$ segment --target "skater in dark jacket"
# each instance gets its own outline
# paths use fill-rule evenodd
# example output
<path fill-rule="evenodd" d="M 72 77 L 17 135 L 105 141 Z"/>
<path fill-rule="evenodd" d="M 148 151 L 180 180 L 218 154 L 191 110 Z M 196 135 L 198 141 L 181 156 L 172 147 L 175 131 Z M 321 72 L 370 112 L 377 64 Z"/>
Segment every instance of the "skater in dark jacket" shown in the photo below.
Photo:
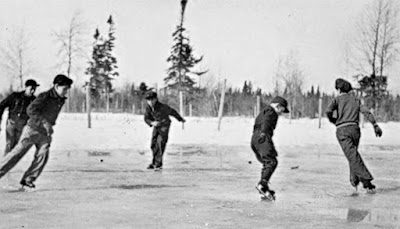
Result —
<path fill-rule="evenodd" d="M 185 119 L 181 117 L 179 113 L 175 110 L 167 105 L 159 102 L 157 98 L 157 93 L 150 91 L 146 93 L 145 98 L 147 101 L 148 105 L 145 112 L 144 119 L 147 124 L 151 127 L 154 127 L 153 130 L 151 142 L 151 149 L 153 153 L 153 159 L 151 164 L 146 169 L 153 169 L 157 171 L 161 170 L 163 165 L 163 156 L 166 146 L 168 139 L 169 130 L 171 121 L 169 115 L 175 117 L 179 122 L 185 122 Z"/>
<path fill-rule="evenodd" d="M 1 122 L 3 113 L 8 107 L 8 119 L 6 125 L 6 144 L 5 155 L 12 150 L 17 143 L 22 133 L 23 127 L 27 124 L 28 116 L 26 110 L 28 106 L 35 98 L 34 94 L 38 85 L 35 80 L 30 79 L 25 82 L 25 90 L 20 92 L 14 92 L 0 102 L 0 124 Z"/>
<path fill-rule="evenodd" d="M 258 161 L 262 164 L 261 179 L 256 188 L 262 196 L 262 198 L 266 198 L 270 200 L 275 200 L 275 192 L 269 188 L 268 184 L 271 177 L 277 166 L 278 162 L 276 158 L 277 154 L 274 144 L 272 140 L 273 134 L 278 120 L 278 116 L 284 113 L 289 113 L 287 101 L 283 98 L 278 96 L 272 99 L 270 104 L 261 111 L 256 118 L 253 133 L 251 140 L 251 147 Z"/>
<path fill-rule="evenodd" d="M 362 113 L 370 123 L 374 126 L 374 130 L 377 137 L 382 137 L 382 131 L 376 122 L 374 117 L 365 106 L 362 105 L 359 99 L 349 93 L 352 89 L 351 84 L 345 80 L 338 78 L 335 83 L 335 88 L 341 94 L 332 100 L 326 111 L 326 114 L 330 122 L 336 125 L 337 130 L 336 135 L 340 145 L 349 163 L 350 171 L 350 184 L 357 189 L 358 184 L 361 182 L 368 193 L 375 193 L 375 185 L 372 184 L 373 177 L 364 163 L 358 151 L 358 148 L 361 135 L 359 125 L 359 114 Z M 334 115 L 335 111 L 337 113 L 336 118 Z"/>
<path fill-rule="evenodd" d="M 23 176 L 20 183 L 25 191 L 32 191 L 35 187 L 34 182 L 39 176 L 43 170 L 48 160 L 49 154 L 49 150 L 52 139 L 53 127 L 66 99 L 66 95 L 73 81 L 65 75 L 58 75 L 53 79 L 54 86 L 49 90 L 40 94 L 27 108 L 27 113 L 29 117 L 28 123 L 23 129 L 21 137 L 17 144 L 0 162 L 0 178 L 3 176 L 16 165 L 21 158 L 26 154 L 34 144 L 36 148 L 35 156 L 31 165 Z"/>

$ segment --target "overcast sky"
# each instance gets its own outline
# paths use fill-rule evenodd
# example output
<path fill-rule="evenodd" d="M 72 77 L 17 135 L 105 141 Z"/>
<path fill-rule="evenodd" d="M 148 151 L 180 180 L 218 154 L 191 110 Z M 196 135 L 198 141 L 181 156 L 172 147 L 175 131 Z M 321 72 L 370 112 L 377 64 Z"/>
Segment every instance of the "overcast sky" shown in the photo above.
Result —
<path fill-rule="evenodd" d="M 196 55 L 205 55 L 201 67 L 209 70 L 217 77 L 226 78 L 231 86 L 242 87 L 244 80 L 251 80 L 256 86 L 271 91 L 277 59 L 292 51 L 296 53 L 301 67 L 305 74 L 305 90 L 312 85 L 320 86 L 324 91 L 332 91 L 335 78 L 339 76 L 347 77 L 343 62 L 344 39 L 350 33 L 359 14 L 368 1 L 363 0 L 188 0 L 185 26 L 188 30 Z M 24 26 L 30 37 L 32 63 L 34 70 L 32 77 L 36 79 L 43 85 L 42 90 L 47 89 L 55 75 L 64 70 L 55 67 L 57 49 L 51 32 L 66 28 L 74 12 L 79 10 L 88 27 L 87 40 L 91 43 L 92 35 L 96 27 L 106 34 L 108 15 L 113 14 L 116 25 L 116 54 L 121 75 L 115 82 L 117 86 L 127 82 L 139 83 L 144 81 L 151 85 L 157 83 L 162 86 L 168 65 L 166 61 L 172 45 L 171 35 L 179 20 L 180 0 L 13 0 L 0 0 L 0 45 L 4 46 L 11 35 L 14 28 Z M 11 81 L 10 76 L 2 72 L 0 78 L 0 89 L 8 88 Z M 392 76 L 391 89 L 399 88 L 399 84 Z M 85 76 L 81 71 L 76 77 L 79 85 Z M 92 52 L 89 45 L 88 53 Z"/>

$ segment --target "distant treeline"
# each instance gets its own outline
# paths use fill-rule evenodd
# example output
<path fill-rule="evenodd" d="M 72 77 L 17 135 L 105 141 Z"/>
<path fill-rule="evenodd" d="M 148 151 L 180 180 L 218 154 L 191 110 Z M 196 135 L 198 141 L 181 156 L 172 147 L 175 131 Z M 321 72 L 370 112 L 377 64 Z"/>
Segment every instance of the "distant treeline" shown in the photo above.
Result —
<path fill-rule="evenodd" d="M 264 93 L 260 90 L 253 90 L 243 86 L 243 89 L 235 88 L 227 88 L 225 96 L 224 109 L 224 116 L 243 116 L 254 117 L 258 94 L 260 97 L 261 109 L 269 103 L 275 95 L 271 93 Z M 206 88 L 184 93 L 184 115 L 187 116 L 191 115 L 201 117 L 217 117 L 221 93 L 220 86 L 212 88 Z M 320 93 L 319 89 L 315 90 L 313 86 L 311 89 L 303 93 L 294 96 L 284 92 L 280 95 L 288 99 L 291 111 L 291 118 L 295 119 L 302 118 L 317 118 L 318 114 L 319 98 L 322 97 L 322 107 L 323 115 L 326 108 L 333 98 L 333 94 Z M 131 84 L 117 89 L 110 94 L 110 112 L 117 113 L 123 112 L 128 113 L 143 114 L 147 102 L 143 98 L 143 92 L 136 84 Z M 369 107 L 376 116 L 379 121 L 400 121 L 400 95 L 393 96 L 389 94 L 386 98 L 379 100 L 378 110 L 374 111 L 370 102 L 368 99 L 364 99 L 365 105 Z M 73 87 L 71 91 L 63 112 L 79 113 L 86 112 L 86 93 L 83 88 Z M 179 111 L 179 98 L 178 93 L 174 90 L 163 88 L 157 90 L 160 101 L 167 103 L 172 107 Z M 106 112 L 106 104 L 104 95 L 96 98 L 92 98 L 92 112 Z M 8 93 L 0 94 L 0 99 L 3 100 Z"/>

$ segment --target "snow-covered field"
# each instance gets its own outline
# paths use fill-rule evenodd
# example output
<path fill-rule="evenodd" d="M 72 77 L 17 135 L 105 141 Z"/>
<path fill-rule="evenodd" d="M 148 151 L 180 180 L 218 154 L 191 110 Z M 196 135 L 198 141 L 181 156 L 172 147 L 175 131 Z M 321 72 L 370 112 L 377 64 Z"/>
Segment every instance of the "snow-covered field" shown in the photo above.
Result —
<path fill-rule="evenodd" d="M 143 116 L 127 114 L 92 114 L 92 129 L 87 128 L 87 118 L 86 114 L 61 114 L 55 129 L 56 133 L 54 137 L 53 149 L 66 150 L 93 149 L 148 149 L 151 130 L 143 121 Z M 221 130 L 218 132 L 218 128 L 217 118 L 192 118 L 188 117 L 183 130 L 182 124 L 173 119 L 170 135 L 171 143 L 176 144 L 209 144 L 249 146 L 250 137 L 251 137 L 254 119 L 246 117 L 226 117 L 222 119 Z M 285 146 L 294 146 L 305 147 L 311 145 L 338 145 L 335 133 L 335 127 L 325 119 L 322 120 L 321 128 L 318 128 L 318 119 L 312 119 L 290 120 L 283 117 L 279 120 L 277 128 L 275 132 L 274 140 L 277 146 L 283 150 Z M 400 130 L 400 123 L 381 123 L 380 125 L 384 131 L 383 138 L 376 138 L 371 124 L 365 122 L 362 134 L 361 144 L 384 145 L 400 144 L 400 138 L 398 134 Z"/>
<path fill-rule="evenodd" d="M 279 155 L 278 168 L 272 178 L 271 185 L 277 192 L 277 201 L 273 203 L 261 202 L 254 186 L 258 182 L 261 165 L 256 161 L 249 146 L 254 118 L 238 117 L 223 117 L 221 131 L 217 131 L 217 118 L 188 118 L 183 130 L 181 123 L 173 120 L 162 173 L 145 170 L 151 159 L 150 144 L 151 129 L 143 122 L 143 116 L 134 116 L 130 114 L 92 114 L 92 129 L 87 129 L 86 114 L 63 114 L 59 117 L 52 143 L 50 160 L 45 170 L 36 183 L 38 187 L 36 192 L 30 193 L 15 192 L 20 178 L 32 159 L 33 151 L 29 152 L 5 179 L 0 180 L 0 194 L 2 201 L 0 208 L 0 228 L 222 228 L 400 228 L 400 186 L 398 166 L 400 162 L 400 123 L 380 123 L 384 132 L 382 138 L 375 138 L 371 124 L 366 123 L 362 129 L 360 152 L 374 176 L 378 190 L 376 195 L 361 194 L 354 197 L 348 181 L 348 164 L 335 138 L 335 128 L 324 119 L 321 128 L 318 128 L 318 119 L 289 120 L 283 117 L 279 120 L 274 139 Z M 4 130 L 0 136 L 0 147 L 4 146 Z"/>

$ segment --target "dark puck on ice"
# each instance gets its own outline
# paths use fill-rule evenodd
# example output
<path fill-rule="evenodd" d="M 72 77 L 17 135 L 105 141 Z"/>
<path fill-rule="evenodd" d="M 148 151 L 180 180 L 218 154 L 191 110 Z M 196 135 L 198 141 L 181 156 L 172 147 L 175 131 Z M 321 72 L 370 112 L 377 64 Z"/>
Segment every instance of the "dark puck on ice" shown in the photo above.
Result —
<path fill-rule="evenodd" d="M 100 162 L 103 162 L 103 159 L 100 159 Z"/>
<path fill-rule="evenodd" d="M 298 166 L 293 166 L 295 167 L 291 167 L 291 169 L 298 169 L 300 167 Z"/>
<path fill-rule="evenodd" d="M 249 164 L 252 164 L 252 161 L 248 161 Z"/>

